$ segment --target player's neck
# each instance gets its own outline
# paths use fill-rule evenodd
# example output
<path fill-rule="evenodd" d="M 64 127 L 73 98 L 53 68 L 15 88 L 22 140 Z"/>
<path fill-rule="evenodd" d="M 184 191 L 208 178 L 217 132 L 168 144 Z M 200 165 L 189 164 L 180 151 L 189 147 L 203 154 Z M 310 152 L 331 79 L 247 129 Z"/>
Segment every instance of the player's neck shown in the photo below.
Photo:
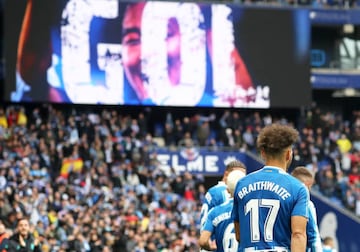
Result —
<path fill-rule="evenodd" d="M 284 170 L 285 172 L 287 169 L 287 164 L 284 160 L 284 162 L 282 162 L 278 160 L 267 160 L 265 164 L 266 166 L 270 166 L 277 167 Z"/>

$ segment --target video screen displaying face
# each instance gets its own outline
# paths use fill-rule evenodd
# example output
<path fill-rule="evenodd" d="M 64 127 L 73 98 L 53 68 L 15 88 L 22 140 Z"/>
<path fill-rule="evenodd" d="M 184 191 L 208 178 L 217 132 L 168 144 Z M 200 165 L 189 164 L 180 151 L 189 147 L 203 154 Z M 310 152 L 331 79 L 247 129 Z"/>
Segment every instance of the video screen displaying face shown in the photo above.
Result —
<path fill-rule="evenodd" d="M 310 103 L 311 95 L 309 59 L 310 27 L 307 10 L 297 10 L 249 8 L 237 5 L 195 3 L 159 2 L 154 1 L 130 3 L 114 0 L 103 1 L 95 0 L 72 0 L 36 1 L 30 0 L 15 4 L 8 0 L 5 5 L 6 13 L 5 21 L 7 72 L 5 92 L 6 100 L 16 102 L 49 102 L 83 104 L 141 105 L 160 106 L 265 108 L 286 106 L 295 107 Z"/>

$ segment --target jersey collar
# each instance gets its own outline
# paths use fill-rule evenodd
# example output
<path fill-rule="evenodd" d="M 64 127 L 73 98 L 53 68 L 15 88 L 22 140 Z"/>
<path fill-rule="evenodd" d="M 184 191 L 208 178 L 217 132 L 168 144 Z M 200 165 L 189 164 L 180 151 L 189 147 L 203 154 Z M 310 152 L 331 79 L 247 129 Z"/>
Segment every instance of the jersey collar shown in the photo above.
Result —
<path fill-rule="evenodd" d="M 263 170 L 268 171 L 274 171 L 280 173 L 284 173 L 285 175 L 286 171 L 285 171 L 281 168 L 273 166 L 265 166 L 264 165 Z"/>

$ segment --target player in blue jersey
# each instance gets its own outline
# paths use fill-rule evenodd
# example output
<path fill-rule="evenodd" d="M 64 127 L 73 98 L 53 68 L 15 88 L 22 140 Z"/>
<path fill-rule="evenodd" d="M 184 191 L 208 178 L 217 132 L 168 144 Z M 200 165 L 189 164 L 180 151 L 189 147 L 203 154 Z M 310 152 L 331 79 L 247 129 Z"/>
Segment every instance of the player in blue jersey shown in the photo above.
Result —
<path fill-rule="evenodd" d="M 292 160 L 292 145 L 298 141 L 298 131 L 291 127 L 278 124 L 272 124 L 262 129 L 259 134 L 257 140 L 257 146 L 266 165 L 261 169 L 249 174 L 238 182 L 234 194 L 234 204 L 232 215 L 234 222 L 237 240 L 239 241 L 238 251 L 241 252 L 305 252 L 307 239 L 306 236 L 306 228 L 308 217 L 309 192 L 303 183 L 286 172 Z"/>
<path fill-rule="evenodd" d="M 321 239 L 317 223 L 317 217 L 316 210 L 315 206 L 311 200 L 309 202 L 309 219 L 307 225 L 307 252 L 322 252 L 322 246 Z M 291 175 L 303 182 L 310 192 L 312 186 L 314 182 L 314 177 L 311 171 L 305 167 L 301 166 L 297 166 L 292 172 Z"/>
<path fill-rule="evenodd" d="M 205 196 L 201 211 L 200 222 L 201 228 L 203 227 L 207 218 L 208 214 L 209 211 L 214 207 L 223 203 L 229 199 L 230 195 L 228 191 L 227 192 L 226 180 L 229 173 L 234 170 L 242 170 L 246 172 L 246 168 L 244 164 L 237 160 L 235 160 L 230 162 L 226 165 L 222 180 L 220 181 L 215 185 L 209 188 Z"/>
<path fill-rule="evenodd" d="M 207 250 L 211 250 L 227 252 L 237 251 L 238 243 L 235 236 L 234 223 L 231 218 L 231 214 L 233 206 L 233 195 L 235 187 L 237 181 L 245 176 L 247 172 L 240 170 L 234 170 L 228 174 L 226 182 L 227 189 L 230 195 L 230 199 L 219 205 L 211 209 L 208 214 L 207 218 L 203 227 L 201 231 L 199 240 L 199 244 L 201 248 Z M 212 234 L 214 238 L 214 242 L 211 239 Z"/>
<path fill-rule="evenodd" d="M 236 160 L 229 162 L 226 166 L 222 180 L 218 182 L 219 183 L 209 188 L 205 196 L 201 211 L 201 227 L 204 224 L 207 217 L 208 212 L 214 207 L 223 203 L 228 199 L 229 199 L 229 192 L 227 191 L 226 180 L 229 173 L 234 170 L 239 169 L 241 170 L 246 171 L 245 165 L 241 162 L 237 160 Z"/>

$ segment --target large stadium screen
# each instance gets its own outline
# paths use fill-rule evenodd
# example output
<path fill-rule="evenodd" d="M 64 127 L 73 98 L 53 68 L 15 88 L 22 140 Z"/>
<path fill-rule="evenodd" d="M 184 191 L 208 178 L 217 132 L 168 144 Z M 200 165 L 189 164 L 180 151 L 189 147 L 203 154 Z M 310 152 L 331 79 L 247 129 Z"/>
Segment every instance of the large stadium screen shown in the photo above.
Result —
<path fill-rule="evenodd" d="M 310 72 L 309 62 L 310 24 L 307 9 L 268 9 L 221 4 L 164 2 L 126 2 L 115 0 L 31 0 L 29 1 L 6 1 L 5 36 L 7 71 L 5 94 L 7 101 L 18 102 L 52 102 L 82 104 L 140 105 L 163 106 L 236 107 L 249 108 L 294 107 L 309 104 L 311 99 Z"/>

